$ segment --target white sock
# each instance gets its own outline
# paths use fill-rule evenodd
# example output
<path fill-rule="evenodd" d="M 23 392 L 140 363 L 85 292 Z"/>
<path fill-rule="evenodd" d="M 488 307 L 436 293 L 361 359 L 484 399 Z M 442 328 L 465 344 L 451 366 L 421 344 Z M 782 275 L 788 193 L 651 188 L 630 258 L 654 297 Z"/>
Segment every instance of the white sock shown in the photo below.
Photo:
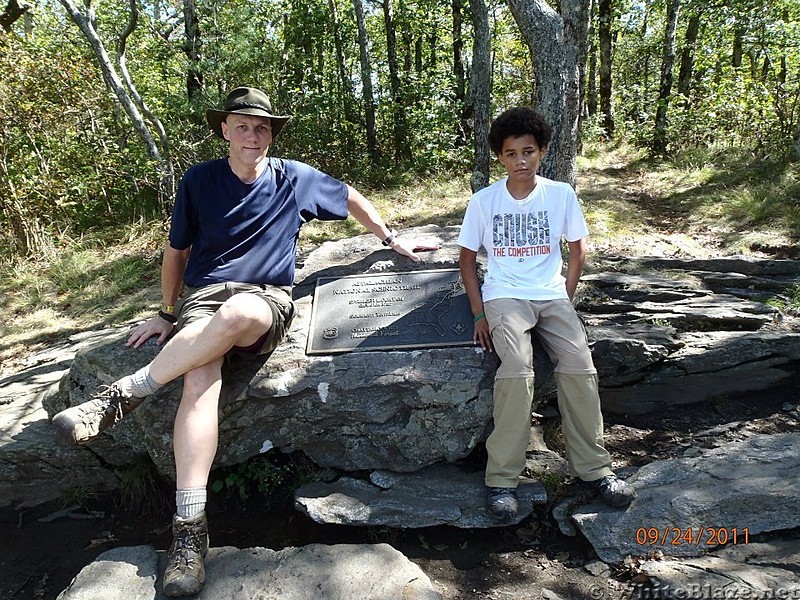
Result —
<path fill-rule="evenodd" d="M 198 488 L 178 489 L 176 492 L 176 498 L 177 514 L 179 518 L 185 519 L 193 517 L 202 512 L 205 508 L 207 496 L 206 487 Z"/>
<path fill-rule="evenodd" d="M 152 394 L 162 387 L 162 384 L 157 383 L 150 374 L 150 367 L 149 364 L 130 375 L 122 378 L 117 383 L 126 397 L 130 397 L 143 398 Z"/>

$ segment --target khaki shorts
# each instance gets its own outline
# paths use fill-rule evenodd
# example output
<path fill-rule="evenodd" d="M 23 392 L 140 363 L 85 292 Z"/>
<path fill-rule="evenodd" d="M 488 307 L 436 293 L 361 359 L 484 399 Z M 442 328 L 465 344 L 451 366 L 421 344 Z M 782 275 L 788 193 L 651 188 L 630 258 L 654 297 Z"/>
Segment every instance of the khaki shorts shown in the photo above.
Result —
<path fill-rule="evenodd" d="M 501 298 L 484 302 L 485 315 L 490 329 L 493 345 L 501 363 L 496 374 L 496 379 L 534 376 L 534 367 L 532 335 L 534 331 L 555 367 L 555 372 L 570 374 L 596 374 L 583 324 L 570 301 L 566 299 L 536 301 L 508 298 Z"/>
<path fill-rule="evenodd" d="M 232 350 L 250 354 L 265 354 L 274 350 L 287 331 L 295 314 L 295 307 L 291 297 L 291 288 L 262 284 L 226 282 L 196 288 L 186 287 L 183 295 L 176 304 L 176 313 L 178 317 L 175 332 L 193 321 L 213 316 L 225 302 L 234 295 L 240 293 L 253 294 L 266 302 L 270 308 L 273 319 L 273 326 L 256 344 L 247 348 L 236 347 Z"/>

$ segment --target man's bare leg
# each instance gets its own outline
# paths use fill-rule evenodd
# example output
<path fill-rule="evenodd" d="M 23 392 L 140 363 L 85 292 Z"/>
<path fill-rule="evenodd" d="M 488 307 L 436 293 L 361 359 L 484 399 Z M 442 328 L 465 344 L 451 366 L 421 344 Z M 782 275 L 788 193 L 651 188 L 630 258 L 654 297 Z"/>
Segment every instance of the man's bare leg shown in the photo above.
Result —
<path fill-rule="evenodd" d="M 207 365 L 224 355 L 235 346 L 247 347 L 253 344 L 273 327 L 272 313 L 268 303 L 255 295 L 243 293 L 232 296 L 212 317 L 195 321 L 182 328 L 165 346 L 149 365 L 152 378 L 161 385 L 165 384 L 193 369 Z"/>
<path fill-rule="evenodd" d="M 234 346 L 251 346 L 272 326 L 271 311 L 265 301 L 253 296 L 233 302 L 235 295 L 213 317 L 193 323 L 182 329 L 151 364 L 155 380 L 162 372 L 167 379 L 176 377 L 191 364 L 184 374 L 182 398 L 175 418 L 173 442 L 176 471 L 176 514 L 173 520 L 173 540 L 167 556 L 167 566 L 164 574 L 163 587 L 165 594 L 172 597 L 194 595 L 202 589 L 205 578 L 204 557 L 208 548 L 208 530 L 205 508 L 208 478 L 218 444 L 218 406 L 222 383 L 221 371 L 225 353 Z M 204 356 L 215 356 L 208 363 L 194 366 Z"/>
<path fill-rule="evenodd" d="M 143 398 L 157 391 L 161 386 L 194 369 L 213 363 L 235 346 L 248 347 L 254 344 L 273 326 L 272 311 L 267 302 L 255 295 L 243 293 L 229 298 L 213 316 L 195 321 L 182 328 L 165 346 L 153 361 L 135 373 L 122 378 L 113 384 L 102 389 L 89 402 L 66 409 L 53 418 L 53 423 L 60 437 L 67 443 L 83 444 L 118 422 L 127 414 L 140 405 Z"/>
<path fill-rule="evenodd" d="M 184 375 L 182 399 L 175 418 L 173 442 L 177 477 L 176 514 L 173 520 L 173 540 L 168 554 L 163 586 L 165 594 L 169 596 L 183 596 L 196 594 L 202 589 L 205 578 L 204 557 L 208 549 L 208 529 L 205 511 L 207 480 L 217 447 L 218 437 L 218 403 L 222 384 L 221 369 L 224 359 L 220 357 L 209 364 L 191 370 Z"/>
<path fill-rule="evenodd" d="M 221 373 L 223 359 L 219 358 L 213 362 L 184 374 L 184 378 L 182 399 L 175 418 L 173 443 L 176 469 L 176 482 L 178 489 L 205 487 L 213 460 L 216 453 L 218 437 L 218 402 L 222 384 Z"/>

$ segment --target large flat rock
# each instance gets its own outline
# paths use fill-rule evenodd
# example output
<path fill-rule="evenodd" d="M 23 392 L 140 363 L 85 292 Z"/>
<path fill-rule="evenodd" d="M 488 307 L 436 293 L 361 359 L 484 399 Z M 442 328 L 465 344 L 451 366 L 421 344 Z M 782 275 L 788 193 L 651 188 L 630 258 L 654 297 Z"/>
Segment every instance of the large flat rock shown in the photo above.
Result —
<path fill-rule="evenodd" d="M 654 589 L 667 597 L 700 598 L 800 598 L 800 543 L 797 539 L 779 540 L 760 543 L 740 543 L 698 558 L 672 561 L 649 560 L 641 566 L 642 572 L 648 576 Z"/>
<path fill-rule="evenodd" d="M 440 525 L 447 525 L 463 528 L 483 528 L 498 527 L 498 522 L 486 510 L 486 489 L 483 479 L 483 473 L 466 471 L 455 465 L 436 465 L 411 474 L 375 471 L 368 481 L 346 477 L 332 483 L 315 482 L 301 486 L 295 493 L 295 507 L 318 523 L 370 526 L 387 526 L 401 528 L 416 528 Z M 514 523 L 518 523 L 531 514 L 536 505 L 544 504 L 548 497 L 540 482 L 524 479 L 519 486 L 519 511 Z"/>
<path fill-rule="evenodd" d="M 643 467 L 627 481 L 636 489 L 638 496 L 625 511 L 613 510 L 596 503 L 578 508 L 571 516 L 603 562 L 621 563 L 627 555 L 644 556 L 658 550 L 667 556 L 696 557 L 719 546 L 720 542 L 739 543 L 759 533 L 793 529 L 800 526 L 800 486 L 797 479 L 800 468 L 800 432 L 770 435 L 757 435 L 708 450 L 695 457 L 653 462 Z"/>
<path fill-rule="evenodd" d="M 24 371 L 0 380 L 0 507 L 11 505 L 17 507 L 35 506 L 62 497 L 65 492 L 79 488 L 96 491 L 116 489 L 117 485 L 116 477 L 97 456 L 80 448 L 68 447 L 56 443 L 48 415 L 43 406 L 44 399 L 57 393 L 59 382 L 68 371 L 75 353 L 109 334 L 106 332 L 91 332 L 74 336 L 30 358 L 29 365 Z"/>
<path fill-rule="evenodd" d="M 457 228 L 435 229 L 438 238 L 446 244 L 441 250 L 425 254 L 421 265 L 388 250 L 376 250 L 375 240 L 366 236 L 325 244 L 304 258 L 294 293 L 298 313 L 286 337 L 267 361 L 266 357 L 232 360 L 224 374 L 220 406 L 219 449 L 214 466 L 235 465 L 273 447 L 285 452 L 302 451 L 318 465 L 346 470 L 385 469 L 410 472 L 440 461 L 453 461 L 466 457 L 486 435 L 491 421 L 491 390 L 497 358 L 472 346 L 390 351 L 355 352 L 337 355 L 308 356 L 305 352 L 311 318 L 313 293 L 318 277 L 458 267 Z M 180 379 L 154 394 L 120 424 L 90 443 L 91 450 L 111 465 L 121 465 L 138 455 L 148 454 L 162 474 L 174 476 L 171 439 L 173 422 L 180 398 Z M 87 401 L 99 384 L 107 384 L 149 362 L 159 349 L 151 342 L 135 350 L 125 347 L 126 331 L 121 329 L 93 347 L 76 355 L 68 376 L 62 380 L 59 393 L 44 401 L 51 416 L 65 407 Z"/>
<path fill-rule="evenodd" d="M 365 545 L 331 545 L 313 544 L 299 548 L 292 547 L 277 551 L 264 548 L 239 549 L 232 547 L 211 548 L 205 560 L 207 579 L 203 590 L 196 596 L 197 600 L 237 600 L 248 598 L 263 600 L 307 600 L 311 598 L 330 600 L 437 600 L 441 598 L 428 577 L 418 566 L 387 544 Z M 150 546 L 116 548 L 103 553 L 79 573 L 67 589 L 59 595 L 58 600 L 163 600 L 162 581 L 166 558 L 164 552 L 158 552 Z"/>

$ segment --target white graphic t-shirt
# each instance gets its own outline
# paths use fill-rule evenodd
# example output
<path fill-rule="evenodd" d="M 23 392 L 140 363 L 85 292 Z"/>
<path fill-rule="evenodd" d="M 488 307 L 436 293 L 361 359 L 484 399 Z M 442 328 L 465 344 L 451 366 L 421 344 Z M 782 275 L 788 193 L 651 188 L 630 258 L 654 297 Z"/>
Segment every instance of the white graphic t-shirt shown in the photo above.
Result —
<path fill-rule="evenodd" d="M 569 184 L 537 176 L 535 189 L 523 200 L 516 200 L 506 189 L 507 177 L 474 194 L 468 204 L 458 241 L 460 246 L 476 252 L 483 246 L 488 253 L 488 269 L 482 288 L 483 301 L 501 298 L 517 298 L 533 300 L 546 300 L 568 298 L 562 273 L 561 238 L 574 242 L 588 235 L 588 229 L 575 192 Z"/>

